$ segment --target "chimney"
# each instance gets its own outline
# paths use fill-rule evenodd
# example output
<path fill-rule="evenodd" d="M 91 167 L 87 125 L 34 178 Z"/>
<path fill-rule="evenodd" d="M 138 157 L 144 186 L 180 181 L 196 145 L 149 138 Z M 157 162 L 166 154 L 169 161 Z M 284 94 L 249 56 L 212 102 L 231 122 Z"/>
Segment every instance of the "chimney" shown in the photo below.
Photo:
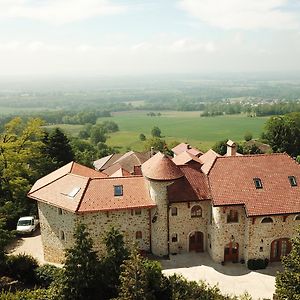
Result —
<path fill-rule="evenodd" d="M 237 147 L 236 143 L 231 140 L 228 140 L 226 146 L 227 144 L 227 151 L 226 156 L 236 156 L 237 151 Z"/>
<path fill-rule="evenodd" d="M 154 154 L 154 147 L 151 147 L 150 150 L 150 156 L 151 158 Z"/>

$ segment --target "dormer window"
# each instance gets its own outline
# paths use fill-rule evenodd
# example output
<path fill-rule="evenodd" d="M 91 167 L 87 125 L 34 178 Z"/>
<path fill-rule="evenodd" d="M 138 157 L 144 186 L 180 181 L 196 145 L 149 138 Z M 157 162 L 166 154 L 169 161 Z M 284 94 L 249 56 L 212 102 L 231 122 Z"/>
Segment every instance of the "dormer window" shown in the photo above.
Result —
<path fill-rule="evenodd" d="M 122 196 L 123 194 L 123 185 L 118 185 L 114 186 L 114 196 Z"/>
<path fill-rule="evenodd" d="M 290 184 L 292 187 L 297 186 L 297 182 L 295 176 L 288 176 L 288 177 Z"/>
<path fill-rule="evenodd" d="M 253 178 L 253 179 L 256 189 L 262 189 L 263 188 L 261 179 L 259 178 Z"/>

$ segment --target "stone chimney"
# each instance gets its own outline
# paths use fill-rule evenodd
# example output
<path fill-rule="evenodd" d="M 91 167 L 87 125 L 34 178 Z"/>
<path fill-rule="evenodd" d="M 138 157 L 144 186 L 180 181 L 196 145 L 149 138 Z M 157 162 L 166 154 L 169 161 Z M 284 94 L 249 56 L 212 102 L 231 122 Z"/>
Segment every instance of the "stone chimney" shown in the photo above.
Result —
<path fill-rule="evenodd" d="M 227 144 L 227 151 L 226 156 L 236 156 L 237 151 L 237 147 L 236 143 L 231 140 L 228 140 L 226 146 Z"/>

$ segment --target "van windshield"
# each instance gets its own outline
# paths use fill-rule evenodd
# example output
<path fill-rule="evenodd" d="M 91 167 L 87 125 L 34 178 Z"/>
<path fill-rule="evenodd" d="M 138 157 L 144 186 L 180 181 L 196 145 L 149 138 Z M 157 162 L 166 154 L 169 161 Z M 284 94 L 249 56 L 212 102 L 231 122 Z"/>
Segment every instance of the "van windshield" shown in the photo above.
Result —
<path fill-rule="evenodd" d="M 18 221 L 18 226 L 27 226 L 31 225 L 31 220 L 22 220 Z"/>

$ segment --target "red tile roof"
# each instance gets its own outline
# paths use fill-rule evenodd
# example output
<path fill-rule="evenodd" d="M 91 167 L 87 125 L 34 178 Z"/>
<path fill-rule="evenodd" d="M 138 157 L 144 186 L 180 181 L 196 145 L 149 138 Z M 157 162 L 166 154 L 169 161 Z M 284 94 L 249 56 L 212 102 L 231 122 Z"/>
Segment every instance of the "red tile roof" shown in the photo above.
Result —
<path fill-rule="evenodd" d="M 101 171 L 111 166 L 116 161 L 121 157 L 122 157 L 122 154 L 113 154 L 106 156 L 99 159 L 93 162 L 93 166 L 94 166 L 96 170 L 100 170 Z"/>
<path fill-rule="evenodd" d="M 92 169 L 79 164 L 75 162 L 70 162 L 64 166 L 37 180 L 30 190 L 30 192 L 34 191 L 44 186 L 49 184 L 54 181 L 70 173 L 86 177 L 107 177 L 106 175 L 100 172 L 96 171 Z"/>
<path fill-rule="evenodd" d="M 155 207 L 156 205 L 150 197 L 147 187 L 146 179 L 142 177 L 131 176 L 133 177 L 95 179 L 91 179 L 78 209 L 78 212 L 106 211 L 113 210 L 136 208 L 146 208 Z M 123 196 L 114 196 L 114 185 L 123 185 Z"/>
<path fill-rule="evenodd" d="M 190 146 L 189 144 L 185 143 L 181 143 L 171 149 L 175 155 L 179 155 L 181 153 L 186 151 L 193 155 L 198 156 L 204 153 L 201 152 L 201 151 L 195 148 Z"/>
<path fill-rule="evenodd" d="M 211 149 L 199 157 L 203 164 L 201 168 L 203 172 L 203 173 L 208 174 L 216 158 L 222 156 L 220 155 Z"/>
<path fill-rule="evenodd" d="M 129 172 L 122 168 L 119 168 L 116 172 L 110 175 L 109 177 L 128 177 L 132 175 Z"/>
<path fill-rule="evenodd" d="M 162 181 L 174 180 L 180 178 L 184 176 L 179 167 L 169 158 L 165 155 L 160 152 L 156 154 L 142 165 L 142 171 L 143 175 L 150 179 Z"/>
<path fill-rule="evenodd" d="M 200 165 L 204 164 L 202 162 L 197 156 L 193 155 L 186 151 L 183 152 L 175 156 L 172 160 L 176 165 L 183 165 L 188 163 L 192 161 L 193 161 L 200 164 Z"/>
<path fill-rule="evenodd" d="M 300 184 L 300 165 L 295 162 L 286 154 L 264 154 L 262 155 L 251 155 L 224 157 L 218 157 L 215 162 L 209 174 L 209 181 L 214 205 L 218 206 L 229 205 L 245 205 L 247 216 L 253 216 L 279 214 L 300 213 L 300 186 L 291 187 L 288 176 L 295 176 Z M 253 178 L 261 178 L 263 189 L 256 189 L 254 183 Z"/>
<path fill-rule="evenodd" d="M 184 202 L 202 200 L 207 200 L 211 198 L 207 176 L 200 171 L 192 167 L 186 165 L 184 166 L 180 166 L 181 170 L 185 176 L 175 181 L 172 185 L 168 186 L 168 198 L 170 202 Z"/>

